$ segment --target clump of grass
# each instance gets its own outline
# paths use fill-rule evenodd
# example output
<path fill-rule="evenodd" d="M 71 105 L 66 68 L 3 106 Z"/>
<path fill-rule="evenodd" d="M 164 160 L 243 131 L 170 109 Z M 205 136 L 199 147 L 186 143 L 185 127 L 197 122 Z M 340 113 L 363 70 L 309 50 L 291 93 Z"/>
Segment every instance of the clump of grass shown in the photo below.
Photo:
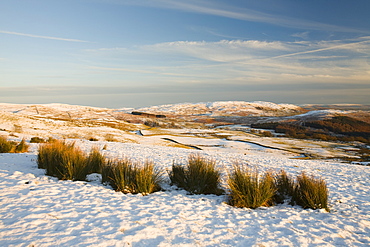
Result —
<path fill-rule="evenodd" d="M 171 179 L 171 184 L 175 185 L 180 188 L 186 189 L 187 183 L 187 173 L 185 170 L 185 166 L 181 165 L 177 165 L 173 163 L 172 168 L 173 169 L 169 172 L 170 181 Z"/>
<path fill-rule="evenodd" d="M 14 141 L 9 141 L 6 137 L 0 136 L 0 153 L 21 153 L 28 152 L 29 146 L 26 142 L 25 139 L 22 139 L 22 141 L 18 143 Z"/>
<path fill-rule="evenodd" d="M 16 144 L 15 142 L 7 140 L 7 138 L 2 136 L 0 136 L 0 153 L 9 153 L 14 151 Z"/>
<path fill-rule="evenodd" d="M 89 170 L 87 166 L 88 165 L 86 155 L 79 149 L 75 147 L 75 148 L 66 153 L 62 156 L 62 165 L 64 165 L 65 172 L 59 178 L 63 180 L 85 181 L 87 176 L 89 172 L 87 171 Z"/>
<path fill-rule="evenodd" d="M 117 188 L 117 187 L 114 182 L 114 172 L 115 166 L 119 165 L 117 163 L 122 161 L 110 159 L 107 159 L 103 166 L 101 168 L 101 174 L 102 178 L 101 182 L 106 185 L 111 185 L 112 188 L 116 190 Z"/>
<path fill-rule="evenodd" d="M 106 161 L 106 160 L 105 156 L 101 153 L 98 147 L 93 147 L 90 152 L 88 156 L 87 157 L 87 161 L 86 159 L 87 165 L 88 173 L 100 173 L 102 172 L 102 168 L 104 165 Z"/>
<path fill-rule="evenodd" d="M 161 190 L 160 184 L 162 180 L 162 176 L 160 171 L 155 169 L 154 164 L 148 161 L 142 166 L 135 164 L 129 159 L 125 159 L 123 160 L 110 160 L 103 166 L 102 171 L 102 182 L 111 185 L 116 191 L 120 191 L 124 193 L 130 193 L 135 194 L 140 193 L 145 195 Z"/>
<path fill-rule="evenodd" d="M 45 142 L 52 143 L 58 141 L 58 140 L 52 137 L 49 137 L 47 141 Z"/>
<path fill-rule="evenodd" d="M 134 193 L 140 193 L 144 195 L 145 195 L 161 190 L 160 183 L 163 179 L 162 180 L 162 175 L 160 171 L 155 169 L 154 165 L 152 162 L 146 161 L 144 165 L 145 166 L 141 166 L 135 165 L 134 168 L 135 181 L 134 186 Z"/>
<path fill-rule="evenodd" d="M 105 136 L 105 140 L 109 142 L 117 142 L 117 141 L 114 136 L 113 134 L 108 134 Z"/>
<path fill-rule="evenodd" d="M 303 208 L 320 209 L 322 208 L 329 212 L 328 203 L 328 190 L 326 184 L 324 180 L 320 178 L 316 178 L 313 176 L 307 176 L 303 171 L 297 178 L 297 182 L 295 186 L 293 195 L 292 202 L 303 207 Z"/>
<path fill-rule="evenodd" d="M 17 133 L 22 133 L 23 131 L 23 130 L 22 126 L 14 124 L 14 132 Z"/>
<path fill-rule="evenodd" d="M 182 188 L 193 194 L 214 194 L 219 195 L 225 192 L 220 188 L 221 176 L 220 170 L 216 169 L 216 162 L 213 160 L 205 158 L 199 155 L 190 155 L 188 158 L 188 163 L 186 166 L 178 165 L 173 164 L 172 169 L 169 173 L 170 179 L 172 184 L 176 185 L 177 187 Z"/>
<path fill-rule="evenodd" d="M 124 160 L 109 160 L 106 164 L 102 169 L 102 183 L 106 183 L 110 185 L 111 185 L 114 190 L 123 192 L 124 193 L 131 193 L 132 191 L 133 177 L 132 171 L 133 169 L 133 165 L 131 161 L 127 159 L 122 159 Z"/>
<path fill-rule="evenodd" d="M 16 153 L 21 153 L 28 152 L 29 146 L 26 142 L 25 139 L 22 139 L 20 143 L 19 143 L 15 146 L 14 151 Z"/>
<path fill-rule="evenodd" d="M 274 203 L 274 197 L 276 190 L 274 183 L 274 178 L 271 172 L 267 172 L 260 178 L 258 171 L 250 168 L 245 168 L 235 165 L 234 164 L 234 169 L 229 175 L 228 182 L 228 186 L 230 190 L 228 204 L 237 207 L 245 207 L 254 209 L 263 206 L 272 206 Z"/>
<path fill-rule="evenodd" d="M 46 175 L 54 176 L 62 180 L 85 180 L 88 171 L 87 167 L 86 156 L 81 150 L 75 147 L 74 143 L 68 143 L 61 141 L 53 141 L 53 142 L 40 145 L 37 159 L 38 167 L 46 170 Z"/>
<path fill-rule="evenodd" d="M 283 203 L 285 199 L 291 198 L 293 195 L 295 183 L 293 178 L 290 177 L 285 171 L 286 170 L 281 170 L 279 173 L 274 176 L 274 180 L 276 189 L 275 201 L 278 203 Z"/>
<path fill-rule="evenodd" d="M 30 139 L 30 143 L 45 143 L 46 142 L 43 138 L 37 137 L 33 137 Z"/>

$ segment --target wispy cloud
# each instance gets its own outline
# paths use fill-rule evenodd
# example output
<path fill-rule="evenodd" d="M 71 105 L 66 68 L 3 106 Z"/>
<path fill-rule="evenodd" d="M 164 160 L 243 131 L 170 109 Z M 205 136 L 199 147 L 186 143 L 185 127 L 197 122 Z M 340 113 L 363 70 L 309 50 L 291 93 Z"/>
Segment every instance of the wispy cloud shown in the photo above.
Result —
<path fill-rule="evenodd" d="M 180 82 L 191 81 L 198 83 L 212 82 L 225 83 L 237 82 L 244 83 L 258 82 L 263 84 L 288 82 L 293 83 L 300 81 L 341 83 L 345 82 L 349 83 L 358 82 L 364 83 L 370 79 L 370 73 L 368 67 L 368 62 L 370 51 L 370 36 L 349 40 L 338 40 L 314 42 L 310 41 L 288 42 L 278 41 L 270 42 L 254 40 L 222 40 L 217 42 L 195 41 L 185 41 L 167 42 L 131 48 L 105 48 L 87 51 L 93 56 L 99 56 L 99 61 L 107 60 L 110 66 L 100 65 L 90 68 L 108 73 L 133 73 L 144 76 L 148 74 L 152 74 L 151 80 Z M 130 57 L 134 58 L 136 65 L 130 63 Z M 111 63 L 114 57 L 115 63 Z"/>
<path fill-rule="evenodd" d="M 334 45 L 328 47 L 311 50 L 298 52 L 271 57 L 271 59 L 287 57 L 295 56 L 305 54 L 309 54 L 314 53 L 331 50 L 346 49 L 350 49 L 355 48 L 357 49 L 359 45 L 363 44 L 370 43 L 370 38 L 369 40 L 361 41 L 360 41 L 349 43 Z M 369 38 L 368 36 L 367 38 Z"/>
<path fill-rule="evenodd" d="M 44 36 L 32 34 L 21 33 L 17 32 L 8 31 L 0 30 L 0 33 L 14 35 L 30 37 L 35 38 L 47 39 L 54 40 L 64 41 L 73 42 L 90 42 L 88 41 L 80 40 L 76 39 L 72 39 L 56 37 L 48 36 Z"/>
<path fill-rule="evenodd" d="M 229 39 L 240 39 L 244 40 L 249 39 L 245 36 L 243 37 L 241 36 L 234 36 L 223 33 L 218 32 L 216 29 L 206 27 L 202 26 L 192 26 L 188 28 L 190 29 L 190 30 L 201 33 L 207 33 L 216 36 Z"/>
<path fill-rule="evenodd" d="M 308 39 L 309 35 L 309 32 L 307 31 L 305 32 L 296 33 L 290 36 L 295 37 L 297 37 L 303 39 Z"/>
<path fill-rule="evenodd" d="M 152 45 L 142 46 L 141 49 L 152 52 L 158 53 L 169 54 L 169 53 L 190 56 L 216 62 L 228 62 L 249 59 L 253 57 L 263 56 L 267 52 L 271 54 L 276 54 L 276 52 L 289 51 L 290 48 L 281 42 L 277 41 L 269 42 L 265 41 L 251 40 L 246 41 L 242 40 L 222 40 L 217 42 L 195 41 L 181 41 L 160 43 Z"/>
<path fill-rule="evenodd" d="M 159 6 L 166 8 L 172 8 L 186 11 L 195 12 L 236 19 L 248 21 L 259 22 L 288 27 L 309 29 L 312 30 L 324 30 L 361 33 L 369 33 L 369 31 L 359 30 L 356 29 L 338 26 L 307 20 L 292 18 L 284 16 L 275 15 L 262 12 L 246 8 L 242 8 L 226 4 L 216 3 L 214 1 L 204 0 L 191 0 L 186 2 L 179 0 L 158 0 L 157 2 Z"/>
<path fill-rule="evenodd" d="M 314 30 L 334 31 L 358 33 L 370 33 L 368 30 L 362 30 L 327 24 L 314 21 L 300 19 L 266 13 L 247 8 L 243 8 L 229 4 L 208 0 L 189 0 L 185 1 L 179 0 L 144 0 L 140 1 L 128 0 L 124 1 L 116 0 L 99 0 L 101 1 L 119 4 L 139 5 L 145 7 L 154 7 L 159 8 L 174 9 L 189 12 L 199 13 L 217 16 L 246 21 L 258 22 L 287 27 Z"/>
<path fill-rule="evenodd" d="M 153 68 L 145 70 L 135 69 L 119 67 L 104 67 L 94 66 L 90 66 L 89 68 L 94 70 L 109 71 L 126 72 L 140 74 L 153 74 L 157 75 L 174 76 L 178 76 L 185 77 L 190 75 L 184 73 L 183 74 L 166 72 L 159 72 L 161 71 L 157 68 L 158 69 Z"/>

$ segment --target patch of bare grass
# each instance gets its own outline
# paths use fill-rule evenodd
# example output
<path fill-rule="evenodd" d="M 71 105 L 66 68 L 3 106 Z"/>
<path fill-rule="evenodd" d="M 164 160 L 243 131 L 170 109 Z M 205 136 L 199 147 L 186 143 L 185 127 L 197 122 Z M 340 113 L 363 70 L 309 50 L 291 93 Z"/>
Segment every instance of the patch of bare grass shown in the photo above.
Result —
<path fill-rule="evenodd" d="M 267 172 L 261 177 L 256 169 L 248 168 L 235 165 L 233 171 L 229 174 L 228 181 L 228 186 L 230 190 L 228 204 L 237 207 L 245 207 L 254 209 L 263 206 L 272 206 L 274 203 L 274 198 L 276 191 L 274 183 L 274 178 L 271 172 Z"/>
<path fill-rule="evenodd" d="M 16 153 L 23 153 L 28 152 L 29 146 L 25 140 L 26 139 L 22 139 L 21 142 L 16 145 L 14 151 Z"/>
<path fill-rule="evenodd" d="M 221 175 L 220 170 L 216 168 L 216 162 L 213 160 L 205 158 L 199 155 L 190 155 L 188 158 L 188 162 L 186 166 L 173 164 L 172 169 L 169 173 L 170 179 L 172 184 L 176 185 L 177 187 L 182 188 L 193 194 L 214 194 L 219 195 L 225 193 L 220 187 Z"/>
<path fill-rule="evenodd" d="M 0 153 L 21 153 L 28 152 L 29 146 L 25 140 L 26 139 L 22 139 L 21 142 L 18 143 L 18 142 L 8 140 L 6 137 L 0 136 Z"/>
<path fill-rule="evenodd" d="M 276 193 L 275 200 L 278 203 L 282 203 L 286 199 L 290 199 L 293 195 L 295 183 L 293 178 L 287 174 L 285 170 L 279 170 L 281 171 L 274 176 L 274 181 L 276 189 Z"/>
<path fill-rule="evenodd" d="M 0 136 L 0 153 L 8 153 L 13 152 L 14 148 L 15 150 L 16 143 L 12 141 L 9 141 L 6 137 Z"/>
<path fill-rule="evenodd" d="M 305 208 L 318 209 L 324 209 L 329 212 L 328 203 L 328 190 L 326 184 L 324 180 L 320 178 L 316 178 L 313 176 L 308 176 L 303 172 L 297 177 L 297 181 L 295 186 L 293 195 L 292 202 Z"/>
<path fill-rule="evenodd" d="M 102 169 L 106 162 L 106 158 L 105 157 L 100 151 L 98 147 L 93 147 L 90 152 L 88 156 L 87 157 L 87 161 L 86 159 L 88 169 L 88 173 L 101 173 Z"/>
<path fill-rule="evenodd" d="M 125 193 L 129 193 L 136 194 L 140 193 L 146 195 L 160 190 L 161 188 L 160 184 L 162 181 L 162 175 L 160 171 L 155 168 L 153 163 L 148 161 L 143 165 L 133 163 L 130 159 L 124 159 L 122 160 L 110 160 L 103 166 L 102 171 L 102 182 L 111 185 L 114 190 Z"/>
<path fill-rule="evenodd" d="M 38 167 L 46 170 L 46 175 L 54 176 L 62 180 L 85 180 L 88 171 L 87 167 L 86 156 L 81 150 L 76 147 L 74 143 L 67 143 L 63 141 L 54 141 L 50 143 L 41 144 L 39 147 L 39 151 L 37 159 Z"/>

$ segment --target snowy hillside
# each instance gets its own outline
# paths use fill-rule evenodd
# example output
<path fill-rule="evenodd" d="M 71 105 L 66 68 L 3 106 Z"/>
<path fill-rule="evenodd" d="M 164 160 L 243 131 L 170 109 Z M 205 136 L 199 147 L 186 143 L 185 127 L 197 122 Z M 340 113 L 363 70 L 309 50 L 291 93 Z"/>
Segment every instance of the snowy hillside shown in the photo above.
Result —
<path fill-rule="evenodd" d="M 147 196 L 123 194 L 101 184 L 98 176 L 90 176 L 92 182 L 59 181 L 55 178 L 45 176 L 45 171 L 36 167 L 38 144 L 32 143 L 30 151 L 24 154 L 0 154 L 0 246 L 184 246 L 370 246 L 370 167 L 338 162 L 339 157 L 352 158 L 356 156 L 357 147 L 351 144 L 275 137 L 263 137 L 257 132 L 245 131 L 250 127 L 243 125 L 220 125 L 216 128 L 205 124 L 185 120 L 176 116 L 158 119 L 129 114 L 130 109 L 121 110 L 56 104 L 30 105 L 0 104 L 0 135 L 12 140 L 20 141 L 23 137 L 29 142 L 32 137 L 66 139 L 87 152 L 93 147 L 98 147 L 107 157 L 116 158 L 127 157 L 140 162 L 147 160 L 153 161 L 157 168 L 162 170 L 166 180 L 163 184 L 165 190 Z M 267 208 L 249 209 L 234 208 L 226 204 L 226 196 L 190 195 L 169 185 L 167 171 L 175 163 L 184 163 L 189 154 L 199 153 L 215 160 L 221 169 L 224 189 L 227 173 L 235 162 L 252 166 L 262 171 L 283 169 L 294 176 L 303 171 L 326 180 L 329 190 L 329 207 L 331 211 L 303 209 L 286 203 Z M 138 109 L 144 112 L 171 114 L 246 115 L 265 116 L 269 114 L 284 115 L 304 113 L 298 106 L 260 102 L 215 102 L 209 103 L 170 105 Z M 316 114 L 337 114 L 333 111 L 317 111 L 301 115 L 306 118 Z M 157 120 L 155 128 L 146 124 Z"/>
<path fill-rule="evenodd" d="M 139 111 L 161 114 L 195 115 L 201 115 L 224 116 L 230 115 L 249 116 L 249 115 L 256 116 L 281 116 L 301 113 L 306 111 L 298 106 L 290 104 L 277 104 L 269 102 L 258 101 L 254 102 L 234 101 L 220 101 L 218 102 L 196 103 L 171 104 L 167 105 L 155 106 L 137 109 Z"/>
<path fill-rule="evenodd" d="M 101 185 L 98 180 L 91 182 L 60 181 L 44 175 L 44 170 L 37 169 L 36 160 L 37 145 L 33 144 L 31 153 L 25 154 L 0 154 L 0 246 L 370 246 L 370 167 L 325 162 L 290 159 L 286 156 L 255 151 L 254 154 L 243 154 L 215 151 L 197 151 L 186 149 L 133 144 L 78 141 L 77 145 L 86 151 L 93 145 L 109 145 L 105 153 L 108 157 L 120 157 L 124 156 L 143 161 L 147 159 L 153 160 L 156 166 L 164 170 L 169 169 L 173 162 L 183 162 L 190 153 L 198 152 L 217 160 L 217 165 L 223 169 L 224 178 L 233 161 L 237 160 L 256 167 L 261 170 L 271 169 L 276 170 L 284 169 L 293 176 L 303 171 L 323 178 L 328 183 L 330 214 L 324 210 L 305 210 L 298 206 L 291 206 L 286 203 L 268 208 L 248 209 L 235 208 L 225 204 L 225 196 L 189 195 L 184 191 L 167 186 L 167 190 L 145 196 L 126 194 L 115 192 L 109 187 Z"/>

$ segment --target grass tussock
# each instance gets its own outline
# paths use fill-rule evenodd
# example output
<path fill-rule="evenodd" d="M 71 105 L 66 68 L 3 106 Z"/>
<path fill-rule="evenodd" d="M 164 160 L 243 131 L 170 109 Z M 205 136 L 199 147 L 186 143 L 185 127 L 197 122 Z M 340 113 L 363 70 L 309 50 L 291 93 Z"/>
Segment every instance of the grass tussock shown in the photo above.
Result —
<path fill-rule="evenodd" d="M 0 153 L 9 153 L 13 152 L 14 148 L 15 150 L 16 143 L 12 141 L 7 140 L 7 138 L 2 136 L 0 136 Z"/>
<path fill-rule="evenodd" d="M 74 142 L 70 143 L 67 143 L 63 141 L 55 141 L 39 145 L 39 151 L 37 159 L 38 167 L 46 170 L 46 175 L 57 177 L 58 179 L 65 180 L 75 180 L 82 181 L 86 180 L 86 175 L 97 172 L 100 172 L 106 161 L 104 157 L 97 148 L 92 148 L 89 154 L 87 155 L 75 146 Z"/>
<path fill-rule="evenodd" d="M 169 173 L 170 179 L 172 184 L 176 185 L 177 187 L 182 188 L 193 194 L 214 194 L 219 195 L 225 193 L 220 187 L 221 175 L 220 171 L 216 167 L 216 162 L 213 160 L 205 158 L 199 155 L 190 155 L 188 158 L 188 162 L 186 166 L 173 164 L 172 169 Z"/>
<path fill-rule="evenodd" d="M 98 147 L 93 147 L 90 152 L 88 156 L 86 161 L 87 163 L 88 173 L 100 173 L 102 172 L 102 168 L 105 164 L 106 163 L 106 159 L 105 157 L 100 151 Z"/>
<path fill-rule="evenodd" d="M 160 171 L 155 168 L 153 163 L 148 161 L 142 165 L 133 163 L 130 159 L 125 159 L 123 160 L 110 160 L 103 166 L 102 171 L 102 182 L 111 185 L 114 190 L 126 193 L 138 194 L 139 193 L 146 195 L 160 190 L 161 188 L 160 184 L 162 181 L 162 175 Z"/>
<path fill-rule="evenodd" d="M 23 153 L 28 152 L 29 148 L 29 146 L 25 140 L 26 139 L 22 139 L 21 142 L 16 145 L 14 151 L 16 153 Z"/>
<path fill-rule="evenodd" d="M 262 176 L 260 178 L 258 171 L 250 168 L 246 168 L 234 165 L 234 169 L 229 175 L 228 182 L 228 186 L 230 190 L 228 204 L 237 207 L 245 207 L 254 209 L 263 206 L 272 206 L 274 203 L 274 198 L 276 191 L 274 183 L 274 177 L 271 172 L 267 172 Z"/>
<path fill-rule="evenodd" d="M 292 203 L 302 206 L 303 208 L 320 209 L 324 209 L 329 212 L 328 203 L 328 191 L 326 183 L 323 179 L 319 178 L 315 178 L 314 176 L 308 176 L 303 172 L 297 177 L 297 181 L 295 186 L 293 195 L 292 199 Z"/>
<path fill-rule="evenodd" d="M 113 189 L 124 193 L 141 194 L 146 195 L 160 190 L 163 179 L 161 171 L 155 168 L 153 162 L 146 161 L 142 164 L 133 162 L 129 159 L 117 160 L 113 159 L 107 160 L 97 147 L 93 147 L 87 155 L 76 147 L 74 142 L 70 143 L 54 139 L 50 142 L 40 144 L 37 159 L 38 168 L 46 170 L 46 175 L 53 176 L 63 180 L 86 180 L 87 175 L 93 173 L 102 173 L 102 183 L 111 185 Z M 291 203 L 299 205 L 304 208 L 319 209 L 323 208 L 329 211 L 328 204 L 328 190 L 324 180 L 309 176 L 302 172 L 295 180 L 283 170 L 276 174 L 268 171 L 263 174 L 259 174 L 257 169 L 242 166 L 235 164 L 232 172 L 228 173 L 228 204 L 237 207 L 245 207 L 254 209 L 263 206 L 271 206 L 277 203 L 282 203 L 291 197 Z M 216 161 L 197 155 L 189 155 L 187 165 L 172 165 L 172 169 L 169 173 L 171 183 L 194 194 L 223 194 L 224 190 L 220 188 L 221 176 L 220 170 L 216 168 Z M 0 137 L 0 152 L 24 152 L 28 151 L 28 145 L 24 139 L 19 143 L 8 141 L 5 137 Z"/>
<path fill-rule="evenodd" d="M 62 180 L 85 180 L 87 173 L 87 168 L 86 155 L 79 149 L 75 146 L 74 142 L 71 143 L 67 143 L 63 141 L 54 141 L 54 142 L 42 144 L 39 147 L 39 151 L 37 159 L 38 167 L 46 170 L 46 175 L 54 176 Z"/>
<path fill-rule="evenodd" d="M 28 152 L 29 146 L 25 140 L 26 139 L 22 139 L 21 142 L 18 143 L 14 141 L 10 141 L 6 138 L 2 136 L 0 136 L 0 153 L 21 153 Z"/>
<path fill-rule="evenodd" d="M 30 143 L 45 143 L 46 142 L 43 138 L 37 137 L 33 137 L 30 139 Z"/>
<path fill-rule="evenodd" d="M 291 198 L 293 196 L 295 183 L 293 178 L 286 173 L 285 170 L 282 170 L 274 176 L 274 181 L 276 189 L 276 193 L 275 200 L 278 203 L 282 203 L 287 199 Z"/>

